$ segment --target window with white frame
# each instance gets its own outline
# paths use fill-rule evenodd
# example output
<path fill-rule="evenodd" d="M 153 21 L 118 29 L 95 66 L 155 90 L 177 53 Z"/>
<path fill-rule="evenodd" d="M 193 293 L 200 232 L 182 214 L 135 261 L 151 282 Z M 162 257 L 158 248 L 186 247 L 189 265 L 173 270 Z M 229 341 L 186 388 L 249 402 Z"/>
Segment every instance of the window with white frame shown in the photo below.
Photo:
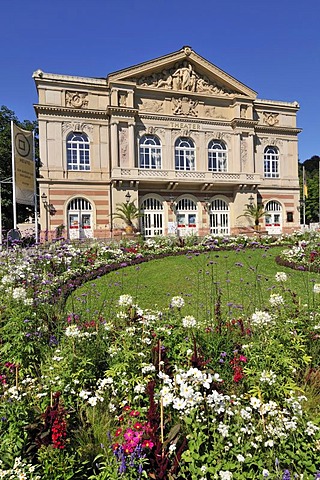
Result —
<path fill-rule="evenodd" d="M 181 137 L 176 140 L 175 145 L 175 170 L 195 170 L 195 147 L 193 141 L 189 138 Z"/>
<path fill-rule="evenodd" d="M 161 169 L 161 143 L 158 137 L 151 135 L 144 135 L 141 139 L 139 145 L 139 167 L 149 169 Z"/>
<path fill-rule="evenodd" d="M 211 140 L 208 146 L 208 170 L 214 172 L 227 172 L 227 150 L 226 146 L 223 141 L 217 140 Z"/>
<path fill-rule="evenodd" d="M 86 134 L 82 133 L 70 133 L 67 138 L 67 170 L 90 170 L 90 143 Z"/>
<path fill-rule="evenodd" d="M 264 153 L 264 177 L 267 178 L 278 178 L 279 176 L 279 153 L 277 148 L 272 146 L 269 146 L 265 148 Z"/>

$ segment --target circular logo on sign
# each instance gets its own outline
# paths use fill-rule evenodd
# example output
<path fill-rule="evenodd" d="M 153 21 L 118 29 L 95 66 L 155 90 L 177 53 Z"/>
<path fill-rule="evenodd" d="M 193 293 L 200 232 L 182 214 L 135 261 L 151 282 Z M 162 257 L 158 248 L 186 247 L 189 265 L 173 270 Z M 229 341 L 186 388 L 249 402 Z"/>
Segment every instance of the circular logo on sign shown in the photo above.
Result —
<path fill-rule="evenodd" d="M 28 157 L 30 153 L 31 149 L 30 141 L 29 140 L 23 133 L 20 132 L 16 134 L 15 139 L 15 146 L 18 154 L 22 157 Z"/>

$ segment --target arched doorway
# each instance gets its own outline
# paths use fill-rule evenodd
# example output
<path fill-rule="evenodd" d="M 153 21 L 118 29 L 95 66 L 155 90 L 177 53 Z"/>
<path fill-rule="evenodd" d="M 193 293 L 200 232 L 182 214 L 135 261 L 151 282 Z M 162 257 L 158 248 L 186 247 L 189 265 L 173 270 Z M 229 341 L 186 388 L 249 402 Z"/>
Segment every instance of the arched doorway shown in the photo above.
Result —
<path fill-rule="evenodd" d="M 265 218 L 265 226 L 268 234 L 282 234 L 282 209 L 281 204 L 277 201 L 272 200 L 266 203 L 265 209 L 266 213 Z"/>
<path fill-rule="evenodd" d="M 92 206 L 90 202 L 83 198 L 75 198 L 70 201 L 67 208 L 68 230 L 68 235 L 70 239 L 78 239 L 93 238 L 92 215 Z"/>
<path fill-rule="evenodd" d="M 178 201 L 176 208 L 177 230 L 178 236 L 183 237 L 192 234 L 198 234 L 197 215 L 197 207 L 196 203 L 192 200 L 188 198 L 183 198 Z"/>
<path fill-rule="evenodd" d="M 141 222 L 142 232 L 145 237 L 152 237 L 156 236 L 163 235 L 163 204 L 158 199 L 150 197 L 144 200 L 141 205 L 140 209 L 143 215 L 141 218 Z"/>
<path fill-rule="evenodd" d="M 214 235 L 229 235 L 230 231 L 229 212 L 229 207 L 227 203 L 223 200 L 217 198 L 211 202 L 209 214 L 210 220 L 210 233 Z"/>

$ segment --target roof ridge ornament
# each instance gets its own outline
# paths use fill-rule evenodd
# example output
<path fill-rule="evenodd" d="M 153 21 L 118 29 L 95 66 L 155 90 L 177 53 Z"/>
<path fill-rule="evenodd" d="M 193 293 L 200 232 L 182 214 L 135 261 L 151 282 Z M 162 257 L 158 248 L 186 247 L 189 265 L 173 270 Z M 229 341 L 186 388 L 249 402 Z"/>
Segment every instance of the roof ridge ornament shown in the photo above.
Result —
<path fill-rule="evenodd" d="M 192 52 L 192 48 L 189 46 L 185 46 L 184 45 L 183 50 L 186 56 L 189 56 Z"/>

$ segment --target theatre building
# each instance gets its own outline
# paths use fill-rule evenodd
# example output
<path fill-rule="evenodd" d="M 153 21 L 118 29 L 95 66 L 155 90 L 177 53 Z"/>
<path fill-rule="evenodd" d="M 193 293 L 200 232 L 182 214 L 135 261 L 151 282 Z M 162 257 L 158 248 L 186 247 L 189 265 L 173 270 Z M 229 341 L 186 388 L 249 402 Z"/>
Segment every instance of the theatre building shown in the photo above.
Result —
<path fill-rule="evenodd" d="M 119 219 L 113 217 L 118 204 L 133 202 L 142 212 L 138 228 L 145 237 L 172 234 L 183 236 L 193 234 L 201 236 L 208 234 L 225 235 L 250 232 L 252 223 L 247 217 L 242 216 L 248 204 L 263 204 L 266 214 L 260 221 L 260 229 L 274 235 L 289 232 L 299 228 L 298 135 L 296 116 L 299 106 L 297 102 L 276 101 L 259 99 L 256 92 L 193 51 L 189 46 L 175 52 L 110 74 L 105 78 L 90 78 L 48 73 L 38 70 L 33 75 L 38 93 L 38 102 L 35 106 L 39 124 L 41 170 L 39 179 L 41 216 L 41 229 L 49 231 L 49 236 L 55 236 L 57 227 L 65 226 L 64 234 L 71 238 L 109 238 L 117 234 L 124 226 Z"/>

